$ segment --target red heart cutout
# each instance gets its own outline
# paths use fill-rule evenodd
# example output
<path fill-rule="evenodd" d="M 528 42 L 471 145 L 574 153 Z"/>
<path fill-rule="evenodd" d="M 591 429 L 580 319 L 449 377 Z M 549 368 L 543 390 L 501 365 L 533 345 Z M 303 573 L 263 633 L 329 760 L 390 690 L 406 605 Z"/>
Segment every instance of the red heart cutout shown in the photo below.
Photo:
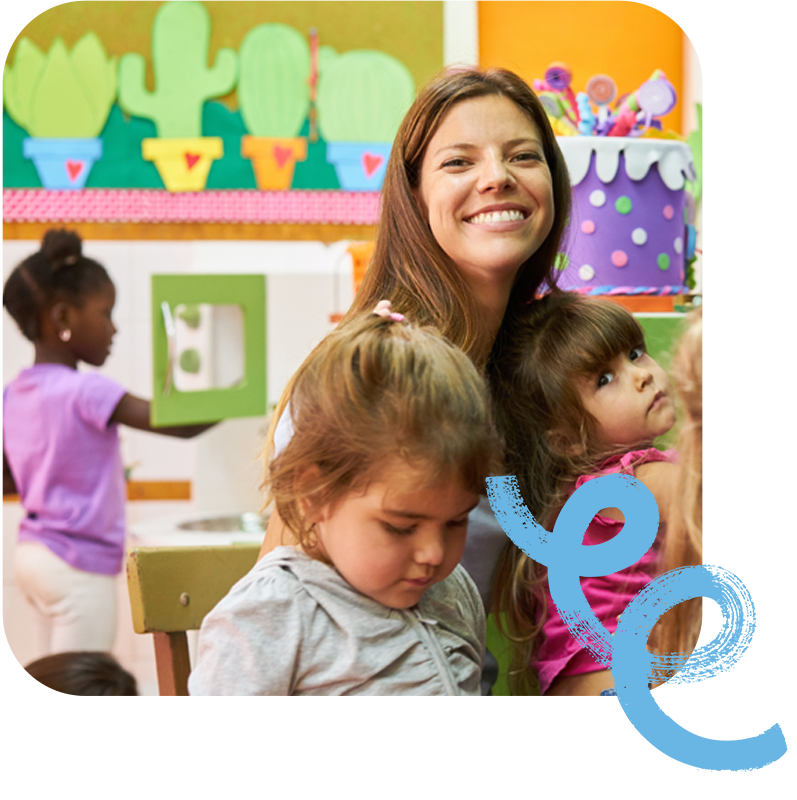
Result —
<path fill-rule="evenodd" d="M 292 151 L 291 148 L 285 148 L 278 145 L 275 145 L 273 149 L 273 154 L 278 167 L 281 169 L 292 155 Z"/>
<path fill-rule="evenodd" d="M 367 152 L 363 154 L 362 161 L 365 174 L 367 178 L 371 178 L 376 172 L 384 161 L 384 157 L 380 155 L 375 155 Z"/>
<path fill-rule="evenodd" d="M 193 154 L 186 151 L 185 156 L 188 170 L 192 169 L 195 164 L 197 163 L 200 158 L 200 154 Z"/>
<path fill-rule="evenodd" d="M 68 160 L 66 162 L 66 169 L 71 181 L 75 181 L 84 169 L 85 162 L 81 160 L 78 161 Z"/>

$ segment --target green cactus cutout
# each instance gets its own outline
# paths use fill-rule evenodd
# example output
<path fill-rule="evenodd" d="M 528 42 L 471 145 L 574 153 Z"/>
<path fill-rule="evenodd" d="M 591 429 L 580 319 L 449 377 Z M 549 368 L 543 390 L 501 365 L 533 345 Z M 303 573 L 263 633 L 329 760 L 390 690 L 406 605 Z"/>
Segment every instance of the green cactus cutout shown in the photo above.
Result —
<path fill-rule="evenodd" d="M 56 37 L 47 56 L 27 39 L 20 40 L 14 65 L 5 68 L 3 83 L 5 104 L 10 116 L 33 137 L 48 138 L 93 138 L 99 136 L 108 117 L 116 92 L 117 58 L 107 57 L 101 42 L 95 33 L 89 32 L 78 41 L 70 53 L 60 37 Z"/>
<path fill-rule="evenodd" d="M 415 94 L 415 86 L 411 73 L 400 61 L 382 51 L 356 50 L 347 52 L 335 58 L 327 58 L 323 70 L 319 69 L 318 99 L 318 123 L 322 135 L 327 141 L 366 142 L 392 142 L 403 117 L 413 101 Z"/>
<path fill-rule="evenodd" d="M 702 174 L 703 170 L 702 163 L 702 103 L 696 103 L 697 129 L 688 134 L 687 141 L 691 150 L 696 173 L 696 177 L 695 181 L 687 181 L 686 189 L 691 192 L 695 199 L 696 203 L 699 203 L 702 195 Z"/>
<path fill-rule="evenodd" d="M 145 87 L 146 62 L 140 54 L 129 53 L 122 56 L 119 72 L 119 104 L 126 113 L 154 120 L 159 138 L 198 137 L 202 135 L 201 126 L 203 103 L 208 99 L 226 94 L 232 90 L 237 77 L 237 55 L 231 48 L 219 48 L 213 68 L 207 66 L 210 36 L 210 18 L 205 6 L 192 0 L 176 0 L 166 3 L 158 10 L 153 26 L 152 46 L 155 90 L 150 93 Z"/>
<path fill-rule="evenodd" d="M 237 93 L 243 119 L 248 131 L 254 136 L 286 138 L 298 136 L 308 112 L 310 101 L 309 95 L 310 51 L 306 40 L 298 31 L 287 25 L 276 23 L 265 23 L 254 28 L 244 37 L 240 50 L 240 72 Z"/>

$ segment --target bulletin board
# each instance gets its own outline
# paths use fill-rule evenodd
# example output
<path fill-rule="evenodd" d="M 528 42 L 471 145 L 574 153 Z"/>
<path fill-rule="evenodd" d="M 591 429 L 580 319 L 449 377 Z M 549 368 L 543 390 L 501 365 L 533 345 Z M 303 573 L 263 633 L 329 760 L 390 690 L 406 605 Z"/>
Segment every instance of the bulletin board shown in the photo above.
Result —
<path fill-rule="evenodd" d="M 93 142 L 77 154 L 60 156 L 60 182 L 46 174 L 35 157 L 43 138 L 88 137 L 71 129 L 61 135 L 56 124 L 71 111 L 64 92 L 52 91 L 47 132 L 33 133 L 27 119 L 6 101 L 3 116 L 4 236 L 26 236 L 25 225 L 73 222 L 84 236 L 120 236 L 119 226 L 134 226 L 136 237 L 162 236 L 171 224 L 169 235 L 247 238 L 370 238 L 379 215 L 378 194 L 394 132 L 374 124 L 380 110 L 391 113 L 396 128 L 405 110 L 383 109 L 399 94 L 409 105 L 418 88 L 443 67 L 443 2 L 105 2 L 70 2 L 48 10 L 25 26 L 9 52 L 5 65 L 23 96 L 34 83 L 18 64 L 50 58 L 57 43 L 62 49 L 63 74 L 90 32 L 93 55 L 73 64 L 79 83 L 88 75 L 113 73 L 117 81 L 113 103 L 105 106 L 102 128 L 90 134 Z M 261 75 L 251 59 L 244 69 L 243 49 L 251 33 L 265 26 L 280 27 L 282 38 L 270 52 L 272 65 L 292 63 L 279 48 L 296 47 L 296 42 L 284 42 L 286 29 L 304 51 L 313 71 L 297 76 L 291 86 L 311 87 L 311 98 L 291 133 L 255 133 L 242 95 L 243 75 Z M 163 122 L 171 101 L 161 96 L 156 110 L 146 113 L 159 89 L 172 46 L 157 48 L 158 35 L 186 54 L 172 59 L 171 73 L 190 77 L 200 71 L 207 85 L 190 135 Z M 326 101 L 319 73 L 330 76 L 329 63 L 348 60 L 349 71 L 370 95 L 354 106 Z M 202 7 L 198 28 L 163 20 L 166 5 L 184 15 L 189 7 Z M 145 98 L 135 102 L 122 68 L 132 53 L 142 64 L 136 96 Z M 342 128 L 360 122 L 360 131 L 347 138 L 367 149 L 348 157 L 346 134 L 332 135 L 332 119 Z M 354 159 L 361 176 L 355 182 L 332 157 Z M 180 155 L 160 154 L 168 139 L 188 139 Z M 267 166 L 260 166 L 263 147 L 251 139 L 267 137 Z M 282 78 L 269 72 L 274 95 Z M 226 59 L 229 80 L 219 78 Z M 199 69 L 184 69 L 190 56 Z M 380 79 L 389 83 L 379 92 L 374 86 Z M 363 60 L 360 69 L 353 61 L 355 55 Z M 269 97 L 272 109 L 280 104 Z"/>

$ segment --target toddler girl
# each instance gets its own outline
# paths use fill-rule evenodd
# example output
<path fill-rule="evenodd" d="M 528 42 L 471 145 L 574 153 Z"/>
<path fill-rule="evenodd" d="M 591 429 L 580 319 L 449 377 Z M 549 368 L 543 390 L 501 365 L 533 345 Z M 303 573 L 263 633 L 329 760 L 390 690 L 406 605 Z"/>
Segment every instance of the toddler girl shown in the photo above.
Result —
<path fill-rule="evenodd" d="M 468 515 L 485 489 L 485 478 L 495 466 L 497 447 L 484 384 L 468 357 L 432 330 L 408 325 L 397 316 L 366 315 L 354 318 L 326 338 L 295 374 L 290 406 L 293 435 L 268 466 L 266 483 L 278 513 L 299 544 L 278 547 L 258 562 L 205 619 L 200 632 L 197 664 L 188 680 L 190 694 L 287 695 L 478 695 L 485 637 L 485 614 L 474 582 L 458 564 L 465 545 Z"/>
<path fill-rule="evenodd" d="M 531 304 L 496 344 L 502 354 L 491 367 L 499 430 L 506 438 L 506 472 L 516 475 L 528 508 L 547 530 L 551 530 L 564 503 L 579 486 L 599 475 L 616 472 L 634 475 L 654 493 L 662 518 L 656 543 L 635 565 L 609 576 L 581 578 L 582 589 L 594 612 L 611 633 L 616 629 L 617 619 L 636 592 L 655 576 L 657 551 L 663 534 L 675 471 L 674 451 L 660 452 L 652 443 L 674 425 L 676 417 L 670 383 L 664 371 L 646 352 L 643 332 L 631 313 L 611 301 L 556 291 Z M 497 571 L 494 593 L 496 614 L 514 645 L 510 684 L 517 694 L 529 690 L 536 672 L 541 694 L 597 694 L 614 686 L 609 670 L 594 660 L 571 634 L 555 609 L 547 585 L 545 570 L 510 542 L 506 547 Z M 621 510 L 609 507 L 597 514 L 585 533 L 584 544 L 596 544 L 609 540 L 623 527 Z"/>
<path fill-rule="evenodd" d="M 125 528 L 125 485 L 116 424 L 120 423 L 150 432 L 149 402 L 129 394 L 121 385 L 99 373 L 77 371 L 79 361 L 99 368 L 107 359 L 116 330 L 112 318 L 116 289 L 103 266 L 82 254 L 82 242 L 76 233 L 52 230 L 45 235 L 41 248 L 13 270 L 4 288 L 3 303 L 35 350 L 34 365 L 21 373 L 3 392 L 4 494 L 18 491 L 26 516 L 21 523 L 15 561 L 15 581 L 31 603 L 51 621 L 49 652 L 111 650 L 116 630 L 116 575 L 121 571 Z M 209 425 L 161 428 L 154 431 L 183 437 L 196 435 Z"/>

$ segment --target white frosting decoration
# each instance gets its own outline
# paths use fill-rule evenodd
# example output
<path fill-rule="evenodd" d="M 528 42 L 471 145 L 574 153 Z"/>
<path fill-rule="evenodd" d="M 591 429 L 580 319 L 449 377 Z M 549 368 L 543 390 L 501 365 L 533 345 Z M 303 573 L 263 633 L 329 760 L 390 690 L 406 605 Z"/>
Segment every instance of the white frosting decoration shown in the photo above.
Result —
<path fill-rule="evenodd" d="M 590 193 L 589 200 L 590 204 L 594 207 L 601 207 L 605 204 L 606 200 L 606 195 L 603 191 L 599 190 L 595 190 Z"/>
<path fill-rule="evenodd" d="M 637 228 L 632 231 L 631 236 L 632 240 L 635 244 L 640 246 L 646 244 L 648 236 L 646 231 L 642 228 Z"/>
<path fill-rule="evenodd" d="M 646 176 L 651 166 L 655 164 L 663 182 L 671 190 L 682 190 L 686 179 L 694 180 L 696 176 L 691 151 L 687 143 L 675 140 L 644 138 L 593 136 L 565 136 L 556 139 L 565 158 L 572 185 L 577 185 L 588 175 L 592 152 L 596 153 L 596 171 L 601 182 L 608 185 L 615 177 L 619 167 L 619 155 L 623 152 L 626 174 L 631 180 L 640 181 Z"/>
<path fill-rule="evenodd" d="M 586 265 L 581 266 L 578 273 L 581 280 L 585 281 L 589 281 L 593 278 L 595 273 L 594 268 L 590 265 Z"/>
<path fill-rule="evenodd" d="M 677 254 L 681 254 L 683 247 L 683 241 L 681 237 L 677 237 L 674 241 L 673 245 L 674 249 Z"/>

